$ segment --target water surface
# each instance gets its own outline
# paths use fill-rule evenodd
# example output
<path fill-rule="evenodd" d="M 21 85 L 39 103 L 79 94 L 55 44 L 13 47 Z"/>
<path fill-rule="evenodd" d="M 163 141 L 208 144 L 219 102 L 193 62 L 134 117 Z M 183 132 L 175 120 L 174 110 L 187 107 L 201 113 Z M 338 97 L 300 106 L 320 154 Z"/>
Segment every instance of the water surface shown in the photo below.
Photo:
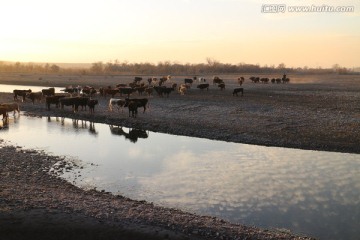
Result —
<path fill-rule="evenodd" d="M 64 174 L 63 177 L 77 185 L 86 188 L 96 188 L 140 200 L 144 200 L 168 207 L 175 207 L 194 213 L 216 216 L 238 223 L 268 228 L 285 228 L 299 234 L 304 234 L 323 239 L 357 239 L 360 234 L 360 154 L 352 154 L 315 151 L 260 146 L 225 142 L 204 139 L 170 135 L 116 126 L 57 118 L 38 118 L 21 116 L 15 119 L 11 118 L 8 128 L 0 129 L 0 137 L 15 144 L 29 148 L 43 149 L 55 155 L 65 155 L 69 158 L 81 161 L 86 167 L 82 170 Z"/>
<path fill-rule="evenodd" d="M 43 89 L 47 89 L 50 87 L 40 86 L 34 86 L 18 85 L 14 85 L 0 84 L 0 92 L 12 93 L 14 89 L 22 90 L 26 90 L 31 89 L 33 93 L 34 92 L 38 92 L 42 90 Z M 64 93 L 59 90 L 64 89 L 63 87 L 62 87 L 54 87 L 56 93 Z"/>

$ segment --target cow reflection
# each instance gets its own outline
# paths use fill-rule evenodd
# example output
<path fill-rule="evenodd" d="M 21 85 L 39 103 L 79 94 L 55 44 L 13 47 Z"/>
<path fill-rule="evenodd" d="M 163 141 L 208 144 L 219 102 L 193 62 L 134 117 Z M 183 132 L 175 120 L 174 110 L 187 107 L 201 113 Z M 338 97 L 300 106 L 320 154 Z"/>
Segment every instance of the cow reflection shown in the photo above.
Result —
<path fill-rule="evenodd" d="M 99 133 L 96 131 L 95 124 L 95 123 L 91 121 L 88 122 L 88 121 L 77 119 L 71 119 L 73 128 L 77 130 L 80 129 L 88 129 L 91 134 L 97 135 Z M 62 126 L 65 126 L 66 122 L 65 123 L 66 118 L 64 117 L 58 118 L 60 117 L 55 117 L 55 122 L 60 122 Z M 48 122 L 52 122 L 52 118 L 50 117 L 47 118 Z"/>
<path fill-rule="evenodd" d="M 63 125 L 63 119 L 65 118 L 55 117 L 55 121 L 57 122 L 61 122 Z M 49 115 L 47 119 L 48 122 L 52 122 L 52 119 Z"/>
<path fill-rule="evenodd" d="M 95 128 L 95 123 L 91 121 L 88 122 L 84 120 L 74 119 L 72 121 L 73 123 L 73 127 L 76 129 L 80 129 L 78 128 L 84 129 L 88 129 L 91 134 L 96 134 L 94 135 L 98 134 L 98 133 Z"/>
<path fill-rule="evenodd" d="M 125 139 L 129 139 L 131 142 L 135 143 L 137 142 L 139 138 L 148 138 L 148 132 L 144 131 L 146 130 L 132 128 L 132 129 L 129 130 L 129 132 L 125 132 L 122 127 L 123 126 L 119 126 L 109 125 L 111 133 L 115 135 L 120 135 L 125 137 Z"/>
<path fill-rule="evenodd" d="M 0 124 L 0 130 L 7 129 L 8 129 L 9 125 L 9 119 L 8 118 L 4 118 L 2 121 L 2 124 Z"/>

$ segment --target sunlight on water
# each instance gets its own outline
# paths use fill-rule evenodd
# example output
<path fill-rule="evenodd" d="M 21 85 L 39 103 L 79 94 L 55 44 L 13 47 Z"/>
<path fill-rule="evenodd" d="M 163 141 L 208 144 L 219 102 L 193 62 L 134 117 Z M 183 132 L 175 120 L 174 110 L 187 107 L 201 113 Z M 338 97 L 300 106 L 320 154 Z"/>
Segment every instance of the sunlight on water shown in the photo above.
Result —
<path fill-rule="evenodd" d="M 122 127 L 56 118 L 34 118 L 22 116 L 10 120 L 9 127 L 0 131 L 0 138 L 28 148 L 39 148 L 56 155 L 64 155 L 81 160 L 85 163 L 95 163 L 81 170 L 81 176 L 69 172 L 63 176 L 80 187 L 103 189 L 135 199 L 143 200 L 202 214 L 217 216 L 235 222 L 269 228 L 287 228 L 297 233 L 309 235 L 323 239 L 356 239 L 360 234 L 359 226 L 360 212 L 360 155 L 269 147 L 232 143 L 203 139 L 169 135 Z"/>
<path fill-rule="evenodd" d="M 26 90 L 31 89 L 33 93 L 34 92 L 38 92 L 42 90 L 42 89 L 46 89 L 50 87 L 38 86 L 34 86 L 16 85 L 12 85 L 0 84 L 0 92 L 12 93 L 14 89 L 22 90 Z M 55 87 L 55 92 L 60 92 L 61 89 L 65 89 L 60 87 Z"/>

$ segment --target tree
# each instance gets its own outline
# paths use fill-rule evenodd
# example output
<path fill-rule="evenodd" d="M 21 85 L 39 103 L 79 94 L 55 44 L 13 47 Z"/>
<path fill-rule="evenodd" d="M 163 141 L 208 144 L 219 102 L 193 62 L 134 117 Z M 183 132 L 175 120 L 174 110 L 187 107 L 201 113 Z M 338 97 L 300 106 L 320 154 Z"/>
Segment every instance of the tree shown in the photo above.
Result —
<path fill-rule="evenodd" d="M 50 68 L 52 72 L 59 72 L 60 71 L 60 67 L 54 64 L 52 64 Z"/>
<path fill-rule="evenodd" d="M 286 67 L 287 66 L 283 63 L 280 63 L 277 68 L 280 69 L 285 69 Z"/>
<path fill-rule="evenodd" d="M 96 62 L 94 63 L 93 63 L 90 69 L 92 72 L 97 73 L 102 73 L 104 69 L 104 64 L 101 62 Z"/>

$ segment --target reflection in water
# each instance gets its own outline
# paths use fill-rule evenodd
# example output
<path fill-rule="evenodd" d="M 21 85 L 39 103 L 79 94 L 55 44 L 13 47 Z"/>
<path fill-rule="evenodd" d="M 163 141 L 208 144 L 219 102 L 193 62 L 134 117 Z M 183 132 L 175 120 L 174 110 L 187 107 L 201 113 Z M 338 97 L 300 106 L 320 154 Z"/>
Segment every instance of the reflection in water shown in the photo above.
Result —
<path fill-rule="evenodd" d="M 9 123 L 9 118 L 3 118 L 2 121 L 2 123 L 0 123 L 0 130 L 3 129 L 8 129 Z"/>
<path fill-rule="evenodd" d="M 133 128 L 130 129 L 128 133 L 124 131 L 122 126 L 119 126 L 109 125 L 111 133 L 115 135 L 125 136 L 125 139 L 129 139 L 131 142 L 136 143 L 138 140 L 138 138 L 148 138 L 149 134 L 147 131 L 139 129 Z"/>
<path fill-rule="evenodd" d="M 79 129 L 88 129 L 91 134 L 97 135 L 98 133 L 95 128 L 95 122 L 82 120 L 78 119 L 71 119 L 73 128 L 78 130 Z M 54 119 L 55 121 L 55 122 L 59 123 L 63 126 L 65 126 L 65 119 L 67 118 L 61 117 L 52 117 L 48 116 L 47 118 L 47 122 L 49 123 L 53 122 Z"/>
<path fill-rule="evenodd" d="M 0 131 L 1 138 L 32 148 L 41 148 L 57 155 L 67 155 L 80 159 L 86 163 L 94 163 L 97 167 L 81 169 L 81 176 L 76 179 L 76 185 L 86 188 L 94 187 L 136 199 L 143 200 L 202 214 L 217 216 L 235 222 L 269 228 L 286 228 L 300 234 L 305 234 L 324 239 L 356 239 L 360 234 L 360 198 L 360 155 L 317 151 L 309 151 L 231 143 L 194 138 L 167 135 L 153 132 L 149 135 L 146 131 L 102 124 L 95 124 L 79 120 L 49 118 L 45 120 L 22 116 L 9 124 L 9 131 Z M 73 183 L 75 174 L 67 173 L 63 176 Z M 125 138 L 114 138 L 114 134 Z M 47 137 L 33 138 L 37 135 Z"/>
<path fill-rule="evenodd" d="M 0 123 L 0 130 L 7 129 L 9 128 L 10 124 L 10 123 L 15 124 L 18 122 L 18 118 L 20 117 L 20 114 L 12 114 L 14 115 L 10 115 L 7 117 L 2 119 L 2 121 Z"/>

